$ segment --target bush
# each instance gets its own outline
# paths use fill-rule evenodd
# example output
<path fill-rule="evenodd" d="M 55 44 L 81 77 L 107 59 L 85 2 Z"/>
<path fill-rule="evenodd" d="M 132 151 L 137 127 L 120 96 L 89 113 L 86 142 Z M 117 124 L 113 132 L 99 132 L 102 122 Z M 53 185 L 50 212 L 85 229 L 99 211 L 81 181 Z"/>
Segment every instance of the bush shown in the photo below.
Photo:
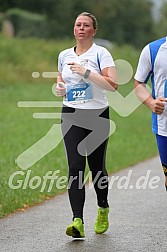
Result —
<path fill-rule="evenodd" d="M 6 12 L 8 13 L 6 13 L 9 20 L 13 23 L 15 31 L 15 36 L 22 37 L 22 38 L 29 37 L 34 36 L 32 37 L 37 37 L 41 38 L 43 37 L 47 37 L 47 27 L 46 18 L 44 15 L 36 14 L 19 9 L 18 9 L 14 8 L 16 9 L 11 9 Z"/>

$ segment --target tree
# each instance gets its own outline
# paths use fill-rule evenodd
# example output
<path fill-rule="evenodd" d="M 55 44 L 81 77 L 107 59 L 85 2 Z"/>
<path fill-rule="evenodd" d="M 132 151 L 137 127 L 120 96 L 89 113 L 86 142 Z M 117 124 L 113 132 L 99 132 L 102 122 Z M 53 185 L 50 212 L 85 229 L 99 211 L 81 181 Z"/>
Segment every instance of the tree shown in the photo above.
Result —
<path fill-rule="evenodd" d="M 92 10 L 98 18 L 100 27 L 99 32 L 99 36 L 117 42 L 118 44 L 129 43 L 134 45 L 138 47 L 142 46 L 154 37 L 153 27 L 154 23 L 152 18 L 151 9 L 151 5 L 149 1 L 143 0 L 137 1 L 139 0 L 127 0 L 129 1 L 122 0 L 116 1 L 118 0 L 106 0 L 100 1 L 94 0 L 90 2 L 97 2 L 96 7 L 93 7 Z M 93 3 L 92 6 L 96 6 Z"/>
<path fill-rule="evenodd" d="M 47 36 L 51 38 L 58 38 L 73 37 L 73 27 L 74 21 L 77 15 L 82 12 L 85 11 L 93 13 L 97 18 L 99 25 L 99 30 L 96 37 L 107 39 L 120 44 L 125 44 L 123 43 L 131 44 L 137 47 L 141 47 L 149 41 L 155 38 L 154 26 L 154 22 L 152 16 L 152 5 L 150 0 L 118 0 L 93 0 L 89 1 L 71 0 L 73 1 L 65 0 L 31 0 L 27 1 L 17 0 L 0 0 L 4 10 L 10 7 L 15 7 L 37 13 L 44 14 L 46 17 L 46 26 L 48 27 Z"/>
<path fill-rule="evenodd" d="M 166 28 L 167 20 L 167 3 L 164 3 L 161 9 L 161 14 L 160 19 L 156 24 L 157 37 L 163 37 L 167 35 L 167 26 Z"/>

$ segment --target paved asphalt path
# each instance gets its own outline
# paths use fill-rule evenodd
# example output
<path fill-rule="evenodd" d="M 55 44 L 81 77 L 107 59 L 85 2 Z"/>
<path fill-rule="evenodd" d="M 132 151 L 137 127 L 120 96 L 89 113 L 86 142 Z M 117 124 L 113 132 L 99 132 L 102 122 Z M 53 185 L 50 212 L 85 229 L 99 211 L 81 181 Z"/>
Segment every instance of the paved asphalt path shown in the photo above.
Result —
<path fill-rule="evenodd" d="M 84 210 L 85 220 L 85 229 L 86 239 L 76 239 L 66 236 L 65 231 L 66 227 L 71 221 L 71 212 L 67 195 L 66 193 L 49 200 L 42 204 L 28 209 L 23 212 L 18 212 L 0 220 L 0 252 L 28 252 L 32 251 L 37 252 L 68 252 L 72 251 L 87 252 L 112 252 L 116 251 L 121 252 L 167 252 L 167 194 L 164 188 L 164 180 L 159 160 L 157 157 L 117 173 L 110 177 L 109 201 L 110 205 L 110 228 L 104 235 L 98 235 L 94 233 L 93 227 L 96 216 L 96 202 L 94 190 L 90 189 L 91 183 L 86 186 L 86 201 Z M 120 186 L 128 186 L 128 189 L 120 189 Z M 112 178 L 118 179 L 112 184 Z M 151 186 L 156 186 L 158 188 L 150 189 Z M 138 188 L 145 185 L 145 189 Z M 127 178 L 130 178 L 127 184 Z M 129 175 L 131 172 L 131 178 Z"/>

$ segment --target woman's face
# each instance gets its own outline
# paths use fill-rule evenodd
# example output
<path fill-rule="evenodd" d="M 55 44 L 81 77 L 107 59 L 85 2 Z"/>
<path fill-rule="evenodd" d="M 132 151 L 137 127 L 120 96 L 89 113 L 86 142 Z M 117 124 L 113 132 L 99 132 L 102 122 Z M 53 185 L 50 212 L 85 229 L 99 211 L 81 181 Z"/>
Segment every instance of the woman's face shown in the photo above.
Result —
<path fill-rule="evenodd" d="M 96 33 L 96 31 L 93 26 L 93 22 L 91 18 L 87 16 L 79 16 L 76 20 L 74 26 L 74 34 L 76 39 L 78 40 L 82 40 L 87 39 L 85 40 L 92 38 Z"/>

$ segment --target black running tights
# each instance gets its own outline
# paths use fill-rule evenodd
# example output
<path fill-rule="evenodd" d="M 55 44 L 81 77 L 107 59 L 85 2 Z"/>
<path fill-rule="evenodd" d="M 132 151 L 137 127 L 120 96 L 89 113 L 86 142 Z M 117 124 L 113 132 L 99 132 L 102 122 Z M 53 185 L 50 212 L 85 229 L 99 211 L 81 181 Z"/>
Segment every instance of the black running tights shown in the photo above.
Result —
<path fill-rule="evenodd" d="M 110 125 L 109 120 L 105 120 L 107 123 L 100 125 L 100 120 L 98 118 L 102 117 L 103 118 L 109 119 L 109 108 L 103 109 L 101 115 L 99 111 L 96 118 L 94 118 L 95 114 L 94 112 L 99 110 L 92 110 L 87 113 L 93 116 L 88 116 L 85 110 L 78 110 L 80 114 L 75 117 L 72 113 L 77 110 L 73 108 L 63 107 L 62 114 L 62 130 L 65 146 L 68 163 L 69 171 L 69 183 L 68 190 L 69 198 L 73 214 L 73 218 L 83 218 L 83 211 L 85 199 L 85 187 L 83 182 L 84 180 L 84 173 L 86 165 L 86 157 L 92 175 L 92 179 L 94 187 L 97 197 L 97 203 L 99 207 L 103 207 L 105 208 L 109 206 L 107 198 L 108 196 L 108 175 L 105 167 L 106 151 L 108 141 L 109 129 Z M 90 126 L 94 120 L 97 125 L 99 120 L 99 132 L 97 132 L 100 136 L 105 130 L 106 139 L 95 149 L 88 155 L 84 155 L 80 154 L 77 148 L 81 141 L 87 137 L 85 144 L 85 153 L 90 145 L 92 144 L 93 139 L 88 136 L 92 131 L 88 128 L 90 119 Z M 83 120 L 87 120 L 88 124 L 86 128 L 82 128 Z M 93 130 L 98 131 L 98 126 L 97 129 Z M 97 134 L 95 137 L 98 138 Z M 69 130 L 67 131 L 68 126 Z"/>

